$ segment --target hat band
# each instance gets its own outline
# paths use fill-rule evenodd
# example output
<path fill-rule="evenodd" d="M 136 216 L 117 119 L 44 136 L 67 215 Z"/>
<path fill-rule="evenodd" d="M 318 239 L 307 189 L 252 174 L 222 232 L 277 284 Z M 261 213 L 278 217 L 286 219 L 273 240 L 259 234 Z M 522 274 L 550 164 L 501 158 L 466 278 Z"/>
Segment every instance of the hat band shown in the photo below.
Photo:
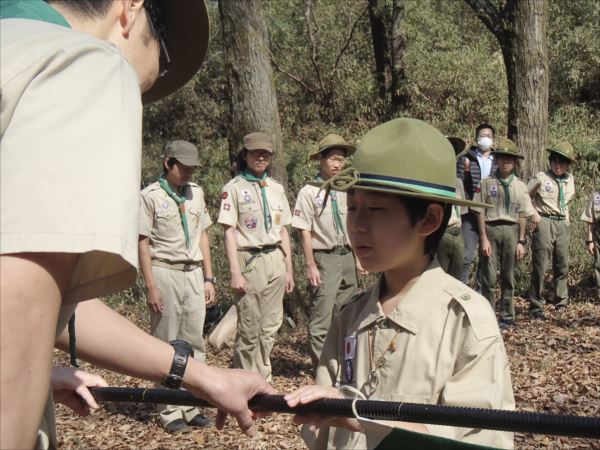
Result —
<path fill-rule="evenodd" d="M 362 186 L 381 186 L 381 185 L 392 188 L 399 191 L 407 191 L 432 194 L 449 198 L 456 198 L 456 194 L 455 187 L 452 187 L 410 179 L 379 175 L 360 173 L 359 176 L 359 184 Z"/>

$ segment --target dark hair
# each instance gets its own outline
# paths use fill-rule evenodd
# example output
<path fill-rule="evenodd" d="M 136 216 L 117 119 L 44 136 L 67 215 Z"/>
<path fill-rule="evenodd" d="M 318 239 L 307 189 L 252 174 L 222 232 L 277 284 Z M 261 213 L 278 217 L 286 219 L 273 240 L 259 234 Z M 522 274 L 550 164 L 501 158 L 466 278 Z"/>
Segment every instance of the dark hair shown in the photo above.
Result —
<path fill-rule="evenodd" d="M 562 155 L 554 152 L 550 152 L 548 158 L 549 163 L 550 163 L 555 160 L 560 163 L 563 162 L 563 163 L 570 164 L 570 160 Z"/>
<path fill-rule="evenodd" d="M 48 3 L 52 3 L 59 4 L 66 9 L 80 16 L 90 18 L 95 18 L 105 16 L 114 0 L 44 0 Z"/>
<path fill-rule="evenodd" d="M 237 176 L 243 172 L 247 169 L 247 163 L 244 157 L 248 151 L 246 148 L 242 148 L 231 165 L 230 172 L 233 177 Z M 270 163 L 266 170 L 266 173 L 269 174 L 269 170 L 271 166 Z"/>
<path fill-rule="evenodd" d="M 475 138 L 477 138 L 479 133 L 482 129 L 490 129 L 495 137 L 496 133 L 494 127 L 487 123 L 480 123 L 482 124 L 478 125 L 475 131 Z"/>
<path fill-rule="evenodd" d="M 170 169 L 174 166 L 176 162 L 178 162 L 176 158 L 174 157 L 169 157 L 166 164 L 169 169 Z M 163 175 L 166 175 L 168 172 L 167 168 L 166 168 L 163 163 Z M 164 162 L 164 159 L 163 160 Z"/>
<path fill-rule="evenodd" d="M 432 255 L 436 252 L 440 242 L 446 230 L 452 211 L 452 205 L 434 201 L 411 197 L 398 197 L 403 204 L 407 211 L 411 225 L 415 225 L 418 220 L 423 219 L 430 204 L 440 204 L 444 209 L 444 213 L 442 221 L 438 229 L 425 238 L 424 253 Z"/>
<path fill-rule="evenodd" d="M 335 147 L 331 147 L 321 152 L 320 153 L 322 158 L 326 159 L 330 153 L 334 150 L 341 150 L 343 153 L 345 159 L 347 156 L 347 151 L 348 150 L 337 147 L 333 146 Z"/>

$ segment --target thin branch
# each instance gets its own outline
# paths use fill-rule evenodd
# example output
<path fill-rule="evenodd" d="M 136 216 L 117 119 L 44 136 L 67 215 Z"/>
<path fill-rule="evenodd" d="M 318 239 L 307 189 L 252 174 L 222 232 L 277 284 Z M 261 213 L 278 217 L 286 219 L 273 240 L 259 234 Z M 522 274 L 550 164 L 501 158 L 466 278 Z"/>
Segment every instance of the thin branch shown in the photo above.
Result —
<path fill-rule="evenodd" d="M 478 17 L 491 32 L 492 32 L 499 42 L 502 42 L 504 38 L 500 13 L 496 7 L 492 4 L 490 0 L 464 0 L 471 9 L 475 12 Z"/>
<path fill-rule="evenodd" d="M 269 51 L 270 58 L 272 63 L 276 70 L 296 82 L 304 89 L 312 95 L 316 97 L 317 95 L 316 90 L 310 86 L 303 80 L 297 76 L 282 68 L 275 58 L 273 54 Z"/>
<path fill-rule="evenodd" d="M 304 15 L 307 26 L 308 33 L 312 48 L 312 52 L 311 61 L 314 68 L 315 72 L 320 88 L 323 93 L 325 92 L 325 86 L 318 63 L 319 56 L 317 44 L 315 36 L 316 19 L 313 13 L 312 6 L 312 0 L 303 0 L 306 6 L 306 10 Z M 313 20 L 311 22 L 311 16 Z"/>
<path fill-rule="evenodd" d="M 356 28 L 360 20 L 365 13 L 368 9 L 368 4 L 363 10 L 357 17 L 352 27 L 350 32 L 344 45 L 340 51 L 337 57 L 330 75 L 330 79 L 333 79 L 337 70 L 340 61 L 342 56 L 349 46 L 354 34 Z"/>

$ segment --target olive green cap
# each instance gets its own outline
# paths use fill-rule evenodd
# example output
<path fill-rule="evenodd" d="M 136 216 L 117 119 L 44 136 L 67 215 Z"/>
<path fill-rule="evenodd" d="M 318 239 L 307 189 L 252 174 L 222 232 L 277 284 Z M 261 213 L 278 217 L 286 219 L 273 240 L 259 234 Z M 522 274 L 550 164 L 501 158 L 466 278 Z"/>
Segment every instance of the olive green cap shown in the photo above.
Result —
<path fill-rule="evenodd" d="M 448 141 L 449 141 L 453 148 L 456 156 L 457 156 L 464 150 L 466 146 L 466 142 L 462 139 L 458 137 L 447 136 Z"/>
<path fill-rule="evenodd" d="M 516 145 L 512 140 L 505 138 L 498 140 L 496 147 L 491 152 L 497 155 L 505 155 L 512 156 L 519 159 L 523 159 L 524 157 L 523 155 L 519 154 L 518 149 Z"/>
<path fill-rule="evenodd" d="M 243 139 L 243 149 L 250 150 L 265 150 L 273 154 L 274 152 L 273 140 L 271 136 L 265 133 L 261 132 L 255 132 L 244 136 Z"/>
<path fill-rule="evenodd" d="M 165 158 L 174 158 L 181 163 L 187 166 L 198 166 L 198 151 L 197 147 L 188 141 L 180 140 L 175 140 L 166 144 L 165 149 Z"/>
<path fill-rule="evenodd" d="M 344 138 L 336 134 L 330 133 L 323 138 L 318 144 L 316 152 L 310 155 L 310 159 L 317 159 L 321 153 L 326 151 L 332 148 L 336 148 L 344 150 L 346 157 L 351 155 L 356 151 L 356 146 L 353 145 L 346 142 Z"/>
<path fill-rule="evenodd" d="M 567 141 L 563 141 L 545 149 L 549 152 L 558 154 L 569 160 L 571 162 L 573 162 L 576 156 L 574 147 Z"/>
<path fill-rule="evenodd" d="M 418 198 L 463 206 L 487 207 L 491 205 L 456 198 L 456 187 L 455 154 L 452 146 L 444 135 L 432 126 L 420 120 L 409 118 L 400 118 L 387 122 L 372 129 L 366 134 L 359 144 L 350 167 L 325 182 L 331 189 L 340 190 L 358 189 Z"/>

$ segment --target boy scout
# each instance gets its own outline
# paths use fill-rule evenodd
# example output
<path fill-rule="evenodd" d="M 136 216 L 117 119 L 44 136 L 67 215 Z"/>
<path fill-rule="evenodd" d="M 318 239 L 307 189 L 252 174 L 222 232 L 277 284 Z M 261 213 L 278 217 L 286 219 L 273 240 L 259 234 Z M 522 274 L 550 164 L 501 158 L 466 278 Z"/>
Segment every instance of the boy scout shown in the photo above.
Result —
<path fill-rule="evenodd" d="M 594 258 L 594 278 L 596 285 L 598 298 L 600 298 L 600 191 L 594 192 L 590 201 L 581 216 L 581 220 L 587 223 L 587 228 L 586 249 Z"/>
<path fill-rule="evenodd" d="M 467 213 L 467 208 L 462 208 L 457 205 L 453 205 L 451 215 L 445 232 L 439 244 L 436 255 L 441 268 L 449 274 L 460 280 L 462 276 L 464 264 L 464 243 L 461 231 L 461 215 Z M 456 137 L 447 137 L 457 156 L 463 151 L 466 145 L 465 141 Z M 461 180 L 457 177 L 456 184 L 456 197 L 459 199 L 465 199 L 464 187 Z"/>
<path fill-rule="evenodd" d="M 492 208 L 471 208 L 478 216 L 480 239 L 482 275 L 482 294 L 489 302 L 495 312 L 495 295 L 496 275 L 498 271 L 497 262 L 500 261 L 501 289 L 500 327 L 511 327 L 515 325 L 514 296 L 514 282 L 515 258 L 521 260 L 525 253 L 526 218 L 535 214 L 526 186 L 514 173 L 517 160 L 523 158 L 513 141 L 501 138 L 493 152 L 495 156 L 497 167 L 496 173 L 481 181 L 481 190 L 473 196 L 475 201 L 491 204 Z"/>
<path fill-rule="evenodd" d="M 163 381 L 169 373 L 175 349 L 137 328 L 98 300 L 82 301 L 115 292 L 132 284 L 136 278 L 141 146 L 142 91 L 146 101 L 157 100 L 177 90 L 198 71 L 207 48 L 209 33 L 207 9 L 203 1 L 79 0 L 75 1 L 1 0 L 0 5 L 0 134 L 1 138 L 0 167 L 0 280 L 0 415 L 2 423 L 0 449 L 33 448 L 49 390 L 52 354 L 57 332 L 60 336 L 57 345 L 62 349 L 69 349 L 64 329 L 77 301 L 77 333 L 78 355 L 98 365 L 152 381 Z M 243 429 L 252 434 L 253 415 L 248 409 L 246 401 L 258 392 L 274 392 L 257 376 L 214 368 L 192 359 L 182 379 L 187 389 L 234 414 Z M 50 436 L 46 446 L 55 446 L 50 407 L 46 422 Z M 222 425 L 224 417 L 220 413 L 218 425 Z"/>
<path fill-rule="evenodd" d="M 569 217 L 568 204 L 575 194 L 574 177 L 568 172 L 570 164 L 575 159 L 575 150 L 569 142 L 561 142 L 548 149 L 550 167 L 547 171 L 538 173 L 529 183 L 527 187 L 534 207 L 539 215 L 534 216 L 533 224 L 535 228 L 532 234 L 532 263 L 531 284 L 529 292 L 530 312 L 532 318 L 545 319 L 543 309 L 546 301 L 543 295 L 543 285 L 548 261 L 552 258 L 555 287 L 555 305 L 558 309 L 569 305 L 568 290 L 569 238 Z"/>
<path fill-rule="evenodd" d="M 357 291 L 356 267 L 346 228 L 346 219 L 347 209 L 345 192 L 332 191 L 328 202 L 324 205 L 324 193 L 319 187 L 308 184 L 299 191 L 291 226 L 299 230 L 306 263 L 307 277 L 312 288 L 309 321 L 309 342 L 313 367 L 317 365 L 325 337 L 333 316 Z M 329 134 L 319 142 L 316 152 L 311 155 L 311 159 L 319 161 L 320 169 L 315 181 L 325 181 L 340 172 L 344 165 L 346 157 L 354 153 L 356 147 L 349 144 L 339 135 Z"/>
<path fill-rule="evenodd" d="M 344 306 L 334 319 L 326 339 L 317 371 L 316 385 L 303 387 L 285 397 L 289 405 L 305 404 L 323 397 L 341 397 L 343 391 L 362 398 L 488 408 L 513 409 L 514 403 L 507 357 L 496 319 L 487 302 L 478 294 L 442 270 L 433 255 L 449 218 L 451 205 L 476 206 L 481 204 L 455 198 L 454 153 L 446 138 L 434 128 L 419 120 L 403 118 L 390 121 L 369 131 L 359 144 L 351 167 L 330 180 L 328 185 L 348 192 L 348 232 L 354 249 L 364 268 L 370 272 L 382 272 L 382 276 L 373 288 Z M 330 419 L 316 434 L 310 430 L 324 423 L 322 417 L 295 417 L 296 421 L 311 425 L 303 429 L 305 439 L 312 448 L 366 449 L 366 435 L 359 432 L 361 424 L 354 419 Z M 393 425 L 462 441 L 505 448 L 513 447 L 512 433 L 454 427 L 397 422 Z"/>
<path fill-rule="evenodd" d="M 283 186 L 268 175 L 268 169 L 274 152 L 272 138 L 264 133 L 256 132 L 244 136 L 242 149 L 238 159 L 240 173 L 224 186 L 218 223 L 224 225 L 226 250 L 231 274 L 231 286 L 238 296 L 236 307 L 238 319 L 234 353 L 233 366 L 256 371 L 267 380 L 271 379 L 270 355 L 277 332 L 283 321 L 283 302 L 284 291 L 290 293 L 294 287 L 289 236 L 286 228 L 291 222 L 291 214 Z"/>
<path fill-rule="evenodd" d="M 198 149 L 188 141 L 176 140 L 165 145 L 165 156 L 163 162 L 163 176 L 141 192 L 139 257 L 146 288 L 146 298 L 151 318 L 151 334 L 164 341 L 182 340 L 188 342 L 193 349 L 195 359 L 205 361 L 205 347 L 202 335 L 206 311 L 205 304 L 211 304 L 215 296 L 208 229 L 212 222 L 205 204 L 202 188 L 189 180 L 198 164 Z M 213 425 L 211 421 L 200 414 L 198 408 L 159 405 L 159 419 L 165 430 L 172 433 L 185 430 L 187 424 L 198 427 Z"/>

